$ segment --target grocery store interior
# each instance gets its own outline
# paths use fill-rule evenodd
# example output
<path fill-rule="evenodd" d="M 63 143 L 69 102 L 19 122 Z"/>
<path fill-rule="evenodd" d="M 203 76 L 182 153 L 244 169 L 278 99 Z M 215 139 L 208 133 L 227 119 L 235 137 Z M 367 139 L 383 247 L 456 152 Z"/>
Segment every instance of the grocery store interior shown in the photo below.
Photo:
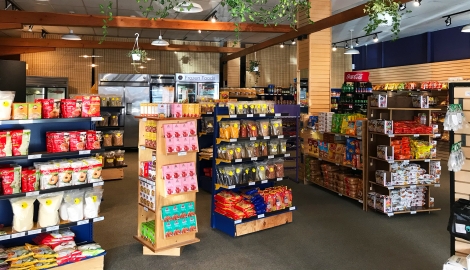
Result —
<path fill-rule="evenodd" d="M 0 270 L 17 269 L 132 269 L 136 268 L 193 269 L 426 269 L 465 270 L 470 266 L 470 113 L 470 5 L 461 0 L 281 0 L 193 0 L 149 1 L 129 0 L 0 0 L 0 185 Z"/>

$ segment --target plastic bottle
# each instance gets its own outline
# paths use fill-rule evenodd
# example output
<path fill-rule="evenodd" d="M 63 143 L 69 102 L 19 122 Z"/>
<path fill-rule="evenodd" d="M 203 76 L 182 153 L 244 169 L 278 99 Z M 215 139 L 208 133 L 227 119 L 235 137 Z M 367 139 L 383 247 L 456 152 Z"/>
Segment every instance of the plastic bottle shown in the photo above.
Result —
<path fill-rule="evenodd" d="M 422 125 L 426 125 L 427 121 L 426 113 L 422 113 L 420 117 L 420 122 Z"/>

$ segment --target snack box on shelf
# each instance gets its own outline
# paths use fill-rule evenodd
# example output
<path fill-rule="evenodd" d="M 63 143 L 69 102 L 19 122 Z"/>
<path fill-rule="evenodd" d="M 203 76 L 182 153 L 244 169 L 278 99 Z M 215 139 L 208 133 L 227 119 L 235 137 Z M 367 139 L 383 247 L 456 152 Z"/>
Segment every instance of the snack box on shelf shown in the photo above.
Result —
<path fill-rule="evenodd" d="M 383 120 L 377 119 L 379 120 L 369 120 L 368 123 L 368 127 L 370 132 L 374 132 L 386 134 L 393 134 L 393 121 L 389 120 Z"/>
<path fill-rule="evenodd" d="M 377 158 L 382 159 L 389 161 L 393 161 L 394 159 L 394 148 L 393 146 L 379 145 L 377 147 Z"/>
<path fill-rule="evenodd" d="M 371 107 L 387 108 L 387 95 L 379 94 L 375 95 L 374 94 L 371 98 Z"/>
<path fill-rule="evenodd" d="M 413 96 L 412 99 L 412 104 L 414 108 L 429 108 L 429 97 L 427 96 L 420 95 L 418 96 Z"/>

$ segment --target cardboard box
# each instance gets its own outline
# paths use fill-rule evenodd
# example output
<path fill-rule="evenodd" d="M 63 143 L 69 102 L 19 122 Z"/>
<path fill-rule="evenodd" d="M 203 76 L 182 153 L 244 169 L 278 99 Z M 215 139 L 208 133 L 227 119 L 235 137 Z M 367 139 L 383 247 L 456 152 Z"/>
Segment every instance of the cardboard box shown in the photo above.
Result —
<path fill-rule="evenodd" d="M 394 148 L 393 146 L 379 145 L 377 147 L 377 158 L 383 159 L 386 160 L 394 160 Z"/>
<path fill-rule="evenodd" d="M 381 94 L 377 94 L 379 95 L 373 95 L 371 98 L 371 107 L 387 108 L 387 95 Z"/>
<path fill-rule="evenodd" d="M 386 134 L 393 134 L 393 121 L 387 120 L 376 120 L 376 123 L 375 132 Z"/>
<path fill-rule="evenodd" d="M 421 96 L 416 96 L 412 97 L 412 103 L 413 107 L 418 108 L 429 108 L 429 97 L 427 96 L 419 95 Z"/>

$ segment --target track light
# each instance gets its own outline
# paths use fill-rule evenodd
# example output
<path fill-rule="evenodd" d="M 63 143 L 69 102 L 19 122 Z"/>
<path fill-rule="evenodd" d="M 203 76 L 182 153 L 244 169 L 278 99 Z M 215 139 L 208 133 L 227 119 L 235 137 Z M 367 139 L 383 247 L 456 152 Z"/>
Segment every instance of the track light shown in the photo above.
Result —
<path fill-rule="evenodd" d="M 332 51 L 336 51 L 337 49 L 337 48 L 336 44 L 333 44 Z"/>
<path fill-rule="evenodd" d="M 418 7 L 422 5 L 421 4 L 422 0 L 414 0 L 414 6 Z"/>
<path fill-rule="evenodd" d="M 461 31 L 461 32 L 466 33 L 470 33 L 470 24 L 469 24 L 465 26 L 464 26 Z"/>
<path fill-rule="evenodd" d="M 451 17 L 449 16 L 448 16 L 445 21 L 447 27 L 451 25 L 452 23 Z"/>
<path fill-rule="evenodd" d="M 281 43 L 280 46 L 280 48 L 284 48 L 284 43 Z"/>
<path fill-rule="evenodd" d="M 293 39 L 292 41 L 291 39 L 292 45 L 293 45 L 297 44 L 296 43 L 295 39 Z"/>
<path fill-rule="evenodd" d="M 211 19 L 212 24 L 213 23 L 217 22 L 217 16 L 215 15 L 213 15 Z"/>
<path fill-rule="evenodd" d="M 29 25 L 29 27 L 28 31 L 31 32 L 32 32 L 34 25 Z"/>
<path fill-rule="evenodd" d="M 406 3 L 402 4 L 400 4 L 399 7 L 399 11 L 404 11 L 406 8 Z"/>
<path fill-rule="evenodd" d="M 379 40 L 378 36 L 379 35 L 375 34 L 373 40 L 376 44 Z"/>
<path fill-rule="evenodd" d="M 43 29 L 41 31 L 41 38 L 43 39 L 47 38 L 46 37 L 47 32 Z M 79 38 L 78 35 L 77 37 Z"/>
<path fill-rule="evenodd" d="M 355 44 L 355 46 L 358 47 L 359 45 L 359 41 L 356 37 Z"/>
<path fill-rule="evenodd" d="M 347 41 L 345 44 L 345 49 L 349 49 L 349 45 Z"/>
<path fill-rule="evenodd" d="M 177 54 L 177 51 L 174 51 L 174 54 Z"/>
<path fill-rule="evenodd" d="M 202 33 L 202 31 L 200 30 L 198 30 L 198 33 Z"/>

